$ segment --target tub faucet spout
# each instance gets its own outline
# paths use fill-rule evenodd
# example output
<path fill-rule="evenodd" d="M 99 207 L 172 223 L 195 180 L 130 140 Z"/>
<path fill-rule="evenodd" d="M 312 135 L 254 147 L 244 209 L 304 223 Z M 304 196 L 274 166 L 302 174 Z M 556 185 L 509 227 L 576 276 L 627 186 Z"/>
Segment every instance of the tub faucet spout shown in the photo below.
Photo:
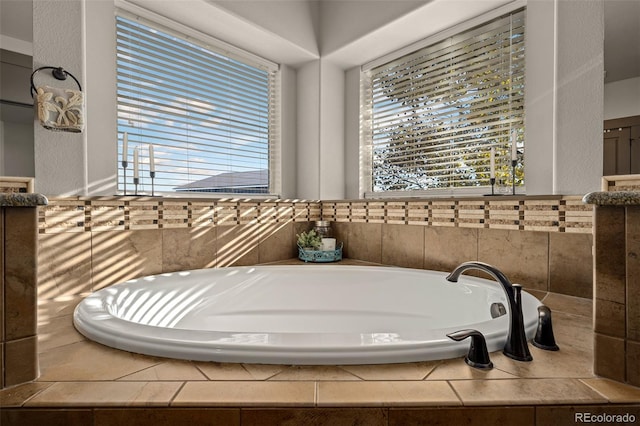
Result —
<path fill-rule="evenodd" d="M 533 360 L 528 347 L 524 325 L 521 298 L 521 286 L 518 284 L 512 284 L 506 276 L 499 270 L 493 266 L 482 262 L 476 262 L 472 261 L 463 263 L 453 270 L 446 278 L 448 281 L 457 282 L 459 277 L 463 272 L 473 269 L 484 271 L 493 277 L 502 287 L 508 299 L 510 310 L 509 314 L 510 316 L 508 336 L 504 348 L 503 353 L 510 358 L 520 361 L 529 361 Z"/>

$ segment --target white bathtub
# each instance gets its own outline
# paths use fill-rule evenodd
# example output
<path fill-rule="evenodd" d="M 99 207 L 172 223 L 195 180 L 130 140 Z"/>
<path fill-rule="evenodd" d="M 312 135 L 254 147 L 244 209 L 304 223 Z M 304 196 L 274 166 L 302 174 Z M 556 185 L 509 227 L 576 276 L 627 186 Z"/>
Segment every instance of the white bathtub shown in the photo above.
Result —
<path fill-rule="evenodd" d="M 93 293 L 78 305 L 74 313 L 74 326 L 86 337 L 111 347 L 156 356 L 206 361 L 283 364 L 370 364 L 408 362 L 458 357 L 467 354 L 470 341 L 456 342 L 446 337 L 447 333 L 468 328 L 478 329 L 486 336 L 489 351 L 502 350 L 508 329 L 508 314 L 492 319 L 490 311 L 493 303 L 508 305 L 503 289 L 496 282 L 462 275 L 457 283 L 447 282 L 446 273 L 401 268 L 333 265 L 239 267 L 188 271 L 151 276 L 118 284 Z M 526 331 L 529 339 L 535 334 L 539 301 L 524 291 L 522 297 Z"/>

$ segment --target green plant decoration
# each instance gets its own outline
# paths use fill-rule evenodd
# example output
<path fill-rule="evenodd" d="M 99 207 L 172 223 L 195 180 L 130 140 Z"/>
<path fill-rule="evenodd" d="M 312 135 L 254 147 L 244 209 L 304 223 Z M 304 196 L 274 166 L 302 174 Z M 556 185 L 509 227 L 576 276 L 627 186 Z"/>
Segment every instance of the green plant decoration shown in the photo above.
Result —
<path fill-rule="evenodd" d="M 307 232 L 303 232 L 300 234 L 296 234 L 297 240 L 298 245 L 302 248 L 311 248 L 315 250 L 320 250 L 322 243 L 322 237 L 312 229 Z"/>

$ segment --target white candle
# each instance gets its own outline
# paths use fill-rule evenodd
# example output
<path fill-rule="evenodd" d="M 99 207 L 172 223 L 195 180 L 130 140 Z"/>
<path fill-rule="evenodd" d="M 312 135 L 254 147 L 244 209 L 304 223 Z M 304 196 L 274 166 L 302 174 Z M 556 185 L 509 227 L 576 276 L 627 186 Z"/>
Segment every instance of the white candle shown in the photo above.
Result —
<path fill-rule="evenodd" d="M 517 131 L 514 129 L 512 132 L 511 138 L 512 146 L 512 154 L 511 159 L 513 160 L 517 160 L 517 146 L 516 139 Z"/>
<path fill-rule="evenodd" d="M 495 178 L 495 148 L 493 147 L 491 147 L 490 156 L 490 178 Z"/>
<path fill-rule="evenodd" d="M 154 152 L 153 145 L 151 144 L 149 144 L 149 156 L 150 168 L 150 172 L 155 172 L 155 167 Z"/>
<path fill-rule="evenodd" d="M 138 149 L 134 149 L 134 178 L 139 178 L 139 169 L 138 171 L 139 164 Z"/>
<path fill-rule="evenodd" d="M 127 132 L 124 132 L 123 138 L 122 155 L 122 161 L 124 162 L 128 161 L 128 136 Z"/>
<path fill-rule="evenodd" d="M 334 238 L 322 238 L 322 242 L 321 249 L 324 251 L 328 251 L 335 250 L 336 244 L 336 239 Z"/>

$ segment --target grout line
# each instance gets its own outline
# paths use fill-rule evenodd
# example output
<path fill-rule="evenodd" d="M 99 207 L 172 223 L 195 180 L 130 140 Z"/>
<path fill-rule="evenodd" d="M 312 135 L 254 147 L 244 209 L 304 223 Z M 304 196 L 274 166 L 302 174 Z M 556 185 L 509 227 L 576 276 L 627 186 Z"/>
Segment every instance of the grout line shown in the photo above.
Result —
<path fill-rule="evenodd" d="M 585 378 L 577 378 L 578 381 L 589 388 L 591 390 L 592 390 L 599 395 L 600 395 L 610 403 L 615 403 L 615 402 L 611 400 L 608 396 L 597 389 L 593 387 L 584 381 Z M 590 377 L 586 379 L 590 379 L 595 378 L 597 377 Z M 618 383 L 620 382 L 615 382 Z"/>
<path fill-rule="evenodd" d="M 550 233 L 548 232 L 546 233 L 547 253 L 547 282 L 546 289 L 547 293 L 551 291 L 551 252 L 550 248 L 551 242 Z"/>
<path fill-rule="evenodd" d="M 183 381 L 181 386 L 179 386 L 174 395 L 170 398 L 167 406 L 170 408 L 177 397 L 186 385 L 187 383 L 187 381 Z"/>
<path fill-rule="evenodd" d="M 246 368 L 244 363 L 240 363 L 241 367 L 252 377 L 252 380 L 259 381 L 268 381 L 272 379 L 280 374 L 290 367 L 291 366 L 283 366 L 283 368 L 277 372 L 271 375 L 266 377 L 263 379 L 256 379 L 252 373 Z"/>
<path fill-rule="evenodd" d="M 134 374 L 137 374 L 143 371 L 145 371 L 158 366 L 158 365 L 163 364 L 163 362 L 159 362 L 156 364 L 154 364 L 144 368 L 142 368 L 131 373 L 128 373 L 123 376 L 118 377 L 110 381 L 114 382 L 121 381 L 137 382 L 144 381 L 148 382 L 148 380 L 121 380 L 123 379 L 130 376 Z M 160 380 L 152 380 L 155 381 L 162 381 Z M 168 380 L 171 381 L 173 380 Z"/>
<path fill-rule="evenodd" d="M 439 361 L 427 374 L 422 377 L 421 381 L 424 381 L 440 367 L 444 362 L 444 360 L 439 360 Z"/>
<path fill-rule="evenodd" d="M 36 382 L 39 383 L 49 383 L 49 385 L 41 389 L 36 392 L 21 403 L 20 407 L 24 407 L 27 403 L 38 395 L 40 394 L 54 385 L 59 382 Z M 2 408 L 0 405 L 0 411 L 1 413 L 3 406 Z M 1 390 L 5 390 L 9 388 L 5 388 Z M 8 407 L 4 407 L 5 408 L 10 408 Z M 16 385 L 19 386 L 21 385 Z"/>
<path fill-rule="evenodd" d="M 455 389 L 452 384 L 450 380 L 446 380 L 446 382 L 449 386 L 458 399 L 461 405 L 464 406 L 465 406 L 465 404 L 462 398 Z"/>
<path fill-rule="evenodd" d="M 316 381 L 314 383 L 314 402 L 313 406 L 316 407 L 318 407 L 319 401 L 318 402 L 319 396 L 319 383 L 320 382 Z"/>
<path fill-rule="evenodd" d="M 192 361 L 190 361 L 190 364 L 201 374 L 205 377 L 206 381 L 213 381 L 199 366 L 198 364 Z"/>

